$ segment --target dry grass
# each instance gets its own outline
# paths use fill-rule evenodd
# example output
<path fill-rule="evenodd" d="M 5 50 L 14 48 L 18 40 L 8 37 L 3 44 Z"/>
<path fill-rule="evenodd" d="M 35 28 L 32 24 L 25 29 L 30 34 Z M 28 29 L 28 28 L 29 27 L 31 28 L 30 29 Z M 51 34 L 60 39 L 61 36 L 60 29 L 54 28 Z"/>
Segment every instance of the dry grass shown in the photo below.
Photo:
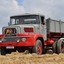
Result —
<path fill-rule="evenodd" d="M 28 54 L 16 52 L 13 52 L 13 53 L 5 55 L 5 56 L 0 55 L 0 64 L 64 64 L 64 54 L 58 54 L 60 55 L 54 54 L 48 54 L 42 55 L 32 54 L 28 53 Z"/>

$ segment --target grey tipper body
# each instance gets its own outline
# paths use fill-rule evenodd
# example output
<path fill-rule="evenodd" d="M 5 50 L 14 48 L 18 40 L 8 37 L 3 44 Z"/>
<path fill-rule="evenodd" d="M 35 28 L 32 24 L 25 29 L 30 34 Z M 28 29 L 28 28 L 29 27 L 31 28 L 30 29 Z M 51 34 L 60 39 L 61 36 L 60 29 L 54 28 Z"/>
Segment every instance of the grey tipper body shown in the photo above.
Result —
<path fill-rule="evenodd" d="M 49 20 L 48 18 L 46 22 L 47 30 L 47 34 L 49 34 L 51 32 L 55 32 L 59 33 L 61 33 L 59 32 L 64 33 L 64 21 L 58 20 L 54 20 L 49 18 Z"/>

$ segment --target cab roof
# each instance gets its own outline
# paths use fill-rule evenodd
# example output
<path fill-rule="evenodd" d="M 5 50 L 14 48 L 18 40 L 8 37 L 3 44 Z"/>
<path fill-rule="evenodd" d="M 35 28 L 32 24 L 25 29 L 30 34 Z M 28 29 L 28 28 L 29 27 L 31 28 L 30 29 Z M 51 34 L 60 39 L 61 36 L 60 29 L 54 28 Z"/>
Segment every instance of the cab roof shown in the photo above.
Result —
<path fill-rule="evenodd" d="M 10 17 L 13 17 L 22 16 L 26 16 L 33 15 L 41 16 L 45 17 L 45 16 L 41 14 L 37 14 L 25 13 L 26 14 L 15 15 Z"/>

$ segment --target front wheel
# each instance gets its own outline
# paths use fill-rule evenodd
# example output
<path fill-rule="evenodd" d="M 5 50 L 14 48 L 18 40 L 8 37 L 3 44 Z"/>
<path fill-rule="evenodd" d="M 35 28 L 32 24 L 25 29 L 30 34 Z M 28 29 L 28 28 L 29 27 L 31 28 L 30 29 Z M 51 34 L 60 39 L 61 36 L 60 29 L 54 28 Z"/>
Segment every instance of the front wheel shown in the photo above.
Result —
<path fill-rule="evenodd" d="M 32 50 L 33 50 L 33 53 L 42 54 L 43 49 L 42 51 L 43 48 L 41 40 L 37 40 L 35 45 Z"/>

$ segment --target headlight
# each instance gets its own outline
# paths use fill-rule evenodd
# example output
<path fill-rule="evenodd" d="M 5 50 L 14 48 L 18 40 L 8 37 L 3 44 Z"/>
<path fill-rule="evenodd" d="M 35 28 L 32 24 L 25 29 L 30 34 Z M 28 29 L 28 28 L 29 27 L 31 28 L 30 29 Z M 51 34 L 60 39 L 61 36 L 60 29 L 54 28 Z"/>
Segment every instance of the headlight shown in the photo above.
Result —
<path fill-rule="evenodd" d="M 18 39 L 17 42 L 20 42 L 20 39 Z"/>
<path fill-rule="evenodd" d="M 22 38 L 22 41 L 25 42 L 26 40 L 26 38 Z"/>

